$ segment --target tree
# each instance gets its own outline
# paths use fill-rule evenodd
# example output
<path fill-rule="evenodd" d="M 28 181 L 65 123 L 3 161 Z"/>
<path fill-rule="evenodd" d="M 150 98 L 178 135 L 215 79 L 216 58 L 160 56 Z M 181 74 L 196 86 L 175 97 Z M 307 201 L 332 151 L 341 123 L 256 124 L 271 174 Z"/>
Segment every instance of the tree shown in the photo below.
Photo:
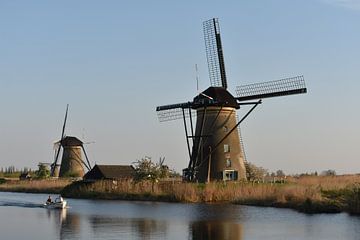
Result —
<path fill-rule="evenodd" d="M 39 164 L 39 169 L 36 171 L 35 172 L 36 178 L 43 179 L 50 177 L 50 171 L 47 167 L 47 166 L 43 164 Z"/>
<path fill-rule="evenodd" d="M 283 170 L 280 170 L 280 169 L 276 171 L 276 176 L 279 177 L 285 177 L 285 172 L 284 174 Z"/>
<path fill-rule="evenodd" d="M 253 181 L 258 181 L 263 180 L 263 179 L 268 172 L 267 170 L 261 167 L 257 167 L 257 166 L 249 162 L 248 161 L 245 165 L 246 169 L 247 177 L 248 180 Z"/>
<path fill-rule="evenodd" d="M 141 159 L 142 160 L 137 160 L 135 163 L 135 180 L 139 181 L 144 180 L 152 180 L 154 181 L 160 177 L 160 170 L 159 170 L 154 162 L 152 162 L 151 157 L 144 156 L 146 157 Z"/>
<path fill-rule="evenodd" d="M 138 160 L 134 163 L 135 165 L 135 180 L 139 181 L 144 180 L 148 180 L 157 181 L 157 180 L 171 176 L 171 171 L 168 166 L 164 164 L 165 157 L 160 159 L 158 163 L 154 163 L 151 159 L 151 157 L 146 156 L 140 160 Z"/>
<path fill-rule="evenodd" d="M 336 171 L 334 170 L 328 169 L 330 170 L 326 170 L 322 172 L 322 175 L 327 176 L 335 176 L 336 175 Z"/>

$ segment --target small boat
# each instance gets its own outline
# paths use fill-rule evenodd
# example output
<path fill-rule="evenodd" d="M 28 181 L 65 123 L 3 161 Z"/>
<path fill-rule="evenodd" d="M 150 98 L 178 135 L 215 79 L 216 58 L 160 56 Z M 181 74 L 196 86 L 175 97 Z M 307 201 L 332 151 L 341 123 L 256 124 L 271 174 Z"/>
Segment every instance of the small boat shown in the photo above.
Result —
<path fill-rule="evenodd" d="M 54 209 L 62 209 L 66 208 L 67 204 L 67 202 L 65 200 L 57 198 L 55 201 L 56 202 L 46 202 L 44 205 L 45 208 Z"/>

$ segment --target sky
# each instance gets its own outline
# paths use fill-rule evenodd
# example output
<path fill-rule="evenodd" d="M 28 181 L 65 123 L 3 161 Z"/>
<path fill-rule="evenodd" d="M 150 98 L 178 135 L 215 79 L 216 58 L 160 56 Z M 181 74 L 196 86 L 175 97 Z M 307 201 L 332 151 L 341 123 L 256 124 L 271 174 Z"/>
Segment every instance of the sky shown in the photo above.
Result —
<path fill-rule="evenodd" d="M 85 142 L 93 142 L 85 146 L 92 164 L 130 164 L 149 155 L 154 161 L 165 156 L 165 163 L 179 172 L 189 164 L 183 124 L 181 120 L 163 123 L 158 122 L 155 106 L 190 101 L 197 94 L 195 64 L 198 68 L 200 90 L 205 90 L 210 84 L 208 74 L 202 28 L 202 22 L 214 17 L 219 18 L 229 90 L 234 94 L 236 86 L 251 83 L 267 81 L 300 75 L 304 75 L 308 90 L 307 94 L 267 99 L 241 124 L 247 160 L 272 172 L 281 169 L 290 174 L 333 169 L 342 174 L 360 172 L 359 149 L 360 127 L 359 96 L 360 56 L 360 0 L 283 0 L 223 1 L 201 0 L 167 1 L 163 0 L 105 1 L 80 0 L 76 1 L 36 1 L 0 0 L 0 167 L 8 166 L 37 168 L 38 162 L 52 162 L 54 157 L 53 143 L 60 138 L 66 105 L 70 103 L 66 135 L 79 137 Z M 241 116 L 248 110 L 244 108 L 237 112 Z"/>

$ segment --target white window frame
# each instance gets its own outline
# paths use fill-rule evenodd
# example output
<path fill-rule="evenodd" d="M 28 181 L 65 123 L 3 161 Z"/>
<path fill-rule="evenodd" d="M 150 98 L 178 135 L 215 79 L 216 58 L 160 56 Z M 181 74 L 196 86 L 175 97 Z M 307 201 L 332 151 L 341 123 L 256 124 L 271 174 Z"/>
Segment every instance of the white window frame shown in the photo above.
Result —
<path fill-rule="evenodd" d="M 230 145 L 228 144 L 224 144 L 224 153 L 226 153 L 230 152 Z"/>
<path fill-rule="evenodd" d="M 223 178 L 223 180 L 226 181 L 230 181 L 235 180 L 235 170 L 224 170 L 223 175 L 224 173 Z M 227 173 L 229 173 L 229 177 L 227 177 Z"/>
<path fill-rule="evenodd" d="M 230 158 L 226 158 L 225 160 L 226 162 L 225 163 L 227 168 L 231 167 L 231 163 L 232 165 L 231 160 Z"/>

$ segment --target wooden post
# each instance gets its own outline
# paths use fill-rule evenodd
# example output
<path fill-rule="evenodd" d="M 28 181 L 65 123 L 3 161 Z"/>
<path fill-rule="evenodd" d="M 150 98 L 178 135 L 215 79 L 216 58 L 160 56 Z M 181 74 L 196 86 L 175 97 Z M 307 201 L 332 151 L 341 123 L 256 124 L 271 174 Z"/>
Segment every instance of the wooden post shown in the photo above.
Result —
<path fill-rule="evenodd" d="M 211 167 L 211 155 L 210 153 L 209 155 L 208 170 L 207 178 L 207 182 L 210 183 L 210 177 L 211 169 L 210 171 Z M 209 146 L 209 152 L 211 153 L 211 146 Z"/>

